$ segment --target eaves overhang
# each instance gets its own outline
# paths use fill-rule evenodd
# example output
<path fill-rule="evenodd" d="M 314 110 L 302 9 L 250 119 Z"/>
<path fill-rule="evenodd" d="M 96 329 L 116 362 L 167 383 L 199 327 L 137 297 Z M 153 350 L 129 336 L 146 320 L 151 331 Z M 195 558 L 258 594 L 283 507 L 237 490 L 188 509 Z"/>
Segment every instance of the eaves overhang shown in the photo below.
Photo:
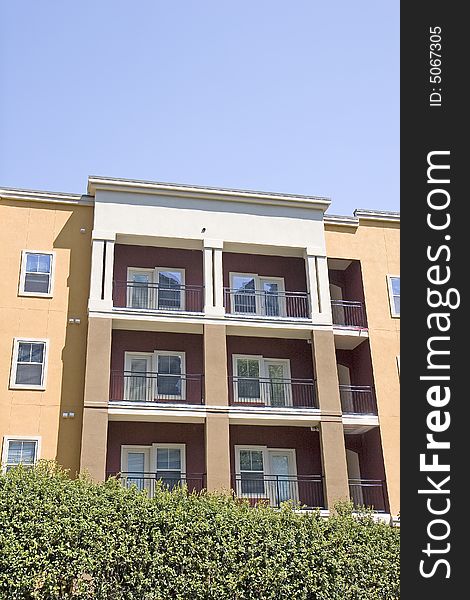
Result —
<path fill-rule="evenodd" d="M 135 193 L 149 194 L 224 201 L 241 202 L 255 204 L 274 205 L 326 211 L 332 201 L 328 198 L 324 197 L 243 190 L 158 182 L 113 178 L 97 176 L 90 176 L 88 180 L 88 194 L 94 197 L 97 191 L 105 191 Z"/>

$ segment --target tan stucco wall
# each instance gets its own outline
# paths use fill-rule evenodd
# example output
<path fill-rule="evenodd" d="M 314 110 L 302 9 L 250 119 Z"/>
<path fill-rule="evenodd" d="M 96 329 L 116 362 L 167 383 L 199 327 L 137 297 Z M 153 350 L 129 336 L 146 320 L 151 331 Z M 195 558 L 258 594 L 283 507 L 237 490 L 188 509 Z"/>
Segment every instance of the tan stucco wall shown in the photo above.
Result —
<path fill-rule="evenodd" d="M 204 371 L 205 393 L 205 404 L 208 406 L 228 406 L 228 386 L 226 336 L 226 329 L 225 325 L 220 325 L 206 324 L 204 327 Z"/>
<path fill-rule="evenodd" d="M 381 221 L 361 221 L 359 227 L 349 227 L 326 224 L 325 231 L 328 258 L 360 259 L 361 264 L 373 368 L 388 490 L 392 515 L 399 512 L 399 496 L 400 458 L 399 443 L 400 429 L 399 376 L 396 357 L 400 355 L 400 319 L 391 317 L 386 275 L 400 275 L 399 224 Z"/>
<path fill-rule="evenodd" d="M 74 474 L 78 470 L 81 434 L 89 285 L 91 238 L 93 211 L 91 206 L 22 200 L 0 199 L 0 220 L 2 224 L 0 298 L 0 444 L 5 435 L 41 436 L 41 458 L 56 459 Z M 9 389 L 13 342 L 14 337 L 49 339 L 46 389 L 42 391 L 17 390 Z M 51 251 L 55 253 L 54 289 L 52 298 L 24 297 L 18 295 L 22 250 Z M 65 419 L 60 416 L 64 411 L 76 413 L 74 418 Z M 69 317 L 80 318 L 80 324 L 68 325 Z"/>

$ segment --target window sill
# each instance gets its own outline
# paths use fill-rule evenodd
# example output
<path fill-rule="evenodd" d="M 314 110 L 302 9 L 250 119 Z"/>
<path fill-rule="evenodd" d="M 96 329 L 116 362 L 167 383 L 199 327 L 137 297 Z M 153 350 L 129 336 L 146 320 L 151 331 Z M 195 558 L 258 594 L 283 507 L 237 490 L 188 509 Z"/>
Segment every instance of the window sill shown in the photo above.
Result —
<path fill-rule="evenodd" d="M 18 296 L 23 297 L 27 297 L 46 298 L 53 298 L 53 294 L 49 293 L 32 292 L 28 292 L 22 291 L 23 292 L 18 292 Z"/>
<path fill-rule="evenodd" d="M 9 389 L 14 390 L 21 390 L 40 391 L 45 391 L 46 387 L 43 385 L 28 385 L 16 384 L 10 383 L 9 388 Z"/>

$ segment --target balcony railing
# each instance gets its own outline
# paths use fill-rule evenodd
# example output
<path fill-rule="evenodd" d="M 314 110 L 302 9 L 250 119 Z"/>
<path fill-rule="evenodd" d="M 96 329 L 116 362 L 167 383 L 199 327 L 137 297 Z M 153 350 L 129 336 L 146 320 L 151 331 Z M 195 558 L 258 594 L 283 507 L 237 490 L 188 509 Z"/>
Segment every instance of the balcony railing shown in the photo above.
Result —
<path fill-rule="evenodd" d="M 349 301 L 331 300 L 332 312 L 332 316 L 333 324 L 338 326 L 362 329 L 367 328 L 367 323 L 365 311 L 363 303 L 358 301 Z"/>
<path fill-rule="evenodd" d="M 224 288 L 224 303 L 226 313 L 231 315 L 250 316 L 259 316 L 273 318 L 282 318 L 305 319 L 309 318 L 310 312 L 309 294 L 305 292 L 271 292 L 260 290 L 247 290 Z"/>
<path fill-rule="evenodd" d="M 127 281 L 114 281 L 114 306 L 119 307 L 153 311 L 186 312 L 203 312 L 203 305 L 204 301 L 203 286 L 185 285 L 181 285 L 172 287 L 159 284 L 146 283 Z"/>
<path fill-rule="evenodd" d="M 375 397 L 372 386 L 363 386 L 339 385 L 340 392 L 341 404 L 343 413 L 347 414 L 362 415 L 377 415 L 377 409 Z"/>
<path fill-rule="evenodd" d="M 161 374 L 149 372 L 111 371 L 110 384 L 110 401 L 169 403 L 181 403 L 199 405 L 203 403 L 202 394 L 202 375 L 182 374 Z"/>
<path fill-rule="evenodd" d="M 351 500 L 356 508 L 364 507 L 368 507 L 378 512 L 387 512 L 385 488 L 385 482 L 381 480 L 365 479 L 349 479 L 349 487 Z"/>
<path fill-rule="evenodd" d="M 248 472 L 233 474 L 232 483 L 235 495 L 241 498 L 247 498 L 251 504 L 266 503 L 273 507 L 279 507 L 282 502 L 291 501 L 303 507 L 310 508 L 324 508 L 323 478 L 319 475 L 300 475 L 296 476 L 284 475 L 265 475 Z"/>
<path fill-rule="evenodd" d="M 272 379 L 237 377 L 229 377 L 230 389 L 229 393 L 230 399 L 230 404 L 234 405 L 249 406 L 260 406 L 274 408 L 318 408 L 315 381 L 306 379 Z"/>
<path fill-rule="evenodd" d="M 118 474 L 114 473 L 108 473 L 106 477 L 113 476 L 118 476 L 125 487 L 130 488 L 134 486 L 141 491 L 145 490 L 152 498 L 159 481 L 163 489 L 171 490 L 177 487 L 186 486 L 189 492 L 201 492 L 205 487 L 205 474 L 192 474 L 169 472 L 171 473 L 163 473 L 161 472 L 153 473 L 122 472 Z"/>

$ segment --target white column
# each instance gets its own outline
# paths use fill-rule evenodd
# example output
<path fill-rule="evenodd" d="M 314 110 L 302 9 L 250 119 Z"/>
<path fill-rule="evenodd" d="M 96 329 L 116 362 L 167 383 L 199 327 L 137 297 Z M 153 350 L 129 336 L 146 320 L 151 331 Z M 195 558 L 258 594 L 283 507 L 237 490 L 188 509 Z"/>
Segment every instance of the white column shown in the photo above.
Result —
<path fill-rule="evenodd" d="M 93 231 L 92 238 L 92 248 L 90 289 L 89 306 L 89 310 L 112 310 L 112 305 L 113 272 L 114 266 L 114 252 L 115 234 L 110 232 L 99 232 Z"/>
<path fill-rule="evenodd" d="M 225 313 L 223 298 L 223 267 L 222 263 L 223 241 L 219 240 L 203 240 L 203 256 L 204 282 L 205 314 L 212 316 L 223 316 Z"/>
<path fill-rule="evenodd" d="M 114 261 L 114 248 L 115 244 L 114 240 L 105 240 L 105 259 L 104 282 L 104 299 L 105 309 L 111 310 L 113 306 L 113 283 Z"/>
<path fill-rule="evenodd" d="M 98 306 L 101 302 L 103 267 L 104 245 L 105 244 L 104 240 L 94 239 L 92 241 L 91 270 L 89 305 L 90 310 L 98 309 Z"/>
<path fill-rule="evenodd" d="M 319 299 L 320 307 L 320 313 L 322 316 L 324 321 L 332 322 L 332 315 L 329 285 L 328 269 L 326 256 L 316 256 L 316 269 L 318 280 Z"/>
<path fill-rule="evenodd" d="M 307 289 L 309 293 L 311 312 L 310 318 L 315 321 L 319 312 L 319 305 L 318 290 L 316 268 L 316 255 L 311 254 L 311 250 L 307 248 L 304 252 L 306 271 Z"/>

